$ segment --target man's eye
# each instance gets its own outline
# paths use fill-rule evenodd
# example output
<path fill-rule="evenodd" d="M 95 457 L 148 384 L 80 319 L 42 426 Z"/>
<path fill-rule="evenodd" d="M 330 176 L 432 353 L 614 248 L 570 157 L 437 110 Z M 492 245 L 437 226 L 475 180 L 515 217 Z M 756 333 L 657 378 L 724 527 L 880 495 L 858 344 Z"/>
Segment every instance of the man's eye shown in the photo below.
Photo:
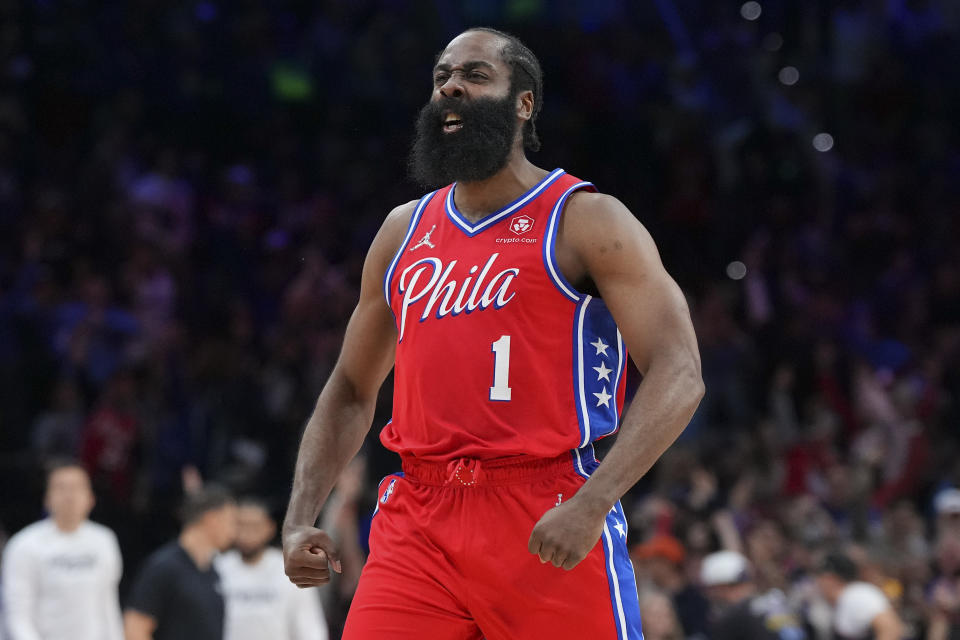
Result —
<path fill-rule="evenodd" d="M 469 77 L 474 80 L 486 80 L 487 76 L 481 72 L 473 71 L 474 72 L 470 72 Z"/>
<path fill-rule="evenodd" d="M 436 85 L 440 85 L 446 82 L 450 75 L 446 74 L 439 74 L 435 76 L 434 81 Z"/>

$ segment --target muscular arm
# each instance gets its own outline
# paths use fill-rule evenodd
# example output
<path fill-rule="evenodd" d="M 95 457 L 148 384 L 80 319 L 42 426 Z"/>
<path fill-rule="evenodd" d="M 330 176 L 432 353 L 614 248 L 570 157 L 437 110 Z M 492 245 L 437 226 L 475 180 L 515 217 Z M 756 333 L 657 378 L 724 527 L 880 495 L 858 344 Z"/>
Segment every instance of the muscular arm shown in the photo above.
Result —
<path fill-rule="evenodd" d="M 562 236 L 570 248 L 571 271 L 582 270 L 593 282 L 616 321 L 633 360 L 643 375 L 643 381 L 623 419 L 617 441 L 581 492 L 605 512 L 646 473 L 688 424 L 703 394 L 699 350 L 685 299 L 679 287 L 665 270 L 653 240 L 647 231 L 619 201 L 607 195 L 584 193 L 571 197 Z"/>
<path fill-rule="evenodd" d="M 557 257 L 559 266 L 570 282 L 592 281 L 613 316 L 636 365 L 645 378 L 624 417 L 616 443 L 573 500 L 577 505 L 552 510 L 536 525 L 529 549 L 545 560 L 568 569 L 580 562 L 599 537 L 605 516 L 620 497 L 644 475 L 687 425 L 704 394 L 698 347 L 684 295 L 663 266 L 654 242 L 647 231 L 618 200 L 602 194 L 578 193 L 570 198 L 558 238 Z M 579 526 L 563 514 L 581 510 L 594 515 Z"/>
<path fill-rule="evenodd" d="M 342 470 L 358 451 L 371 425 L 378 391 L 394 362 L 396 330 L 393 316 L 383 297 L 383 276 L 404 235 L 414 204 L 409 202 L 390 213 L 373 242 L 364 265 L 359 302 L 348 324 L 340 357 L 321 393 L 303 434 L 296 464 L 292 493 L 283 528 L 284 552 L 288 577 L 300 586 L 311 586 L 328 582 L 326 566 L 328 556 L 339 572 L 339 560 L 329 537 L 313 528 L 322 506 Z"/>

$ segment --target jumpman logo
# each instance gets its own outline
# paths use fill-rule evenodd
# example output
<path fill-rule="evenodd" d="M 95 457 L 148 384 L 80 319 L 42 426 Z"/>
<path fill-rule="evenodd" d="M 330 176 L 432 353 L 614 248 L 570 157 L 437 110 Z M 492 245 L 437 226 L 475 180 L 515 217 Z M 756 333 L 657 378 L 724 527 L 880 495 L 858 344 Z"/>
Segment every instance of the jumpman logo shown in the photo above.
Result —
<path fill-rule="evenodd" d="M 430 238 L 436 227 L 435 223 L 431 228 L 423 237 L 419 242 L 410 249 L 410 252 L 420 247 L 425 245 L 431 248 L 435 248 L 435 244 L 430 241 Z"/>

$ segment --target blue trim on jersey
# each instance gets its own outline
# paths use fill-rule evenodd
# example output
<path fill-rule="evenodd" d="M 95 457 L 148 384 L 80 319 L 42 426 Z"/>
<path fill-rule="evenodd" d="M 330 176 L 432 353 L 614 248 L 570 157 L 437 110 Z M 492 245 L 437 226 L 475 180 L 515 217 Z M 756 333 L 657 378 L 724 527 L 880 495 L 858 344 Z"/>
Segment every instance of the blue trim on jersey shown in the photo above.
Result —
<path fill-rule="evenodd" d="M 574 469 L 582 478 L 589 478 L 592 473 L 600 463 L 596 459 L 594 449 L 592 443 L 579 449 L 574 449 L 571 451 L 573 458 Z"/>
<path fill-rule="evenodd" d="M 627 527 L 625 515 L 619 500 L 607 515 L 605 520 L 601 542 L 603 546 L 610 594 L 618 640 L 643 640 L 639 603 L 634 571 L 627 548 Z"/>
<path fill-rule="evenodd" d="M 635 575 L 626 544 L 627 536 L 627 526 L 625 514 L 619 500 L 606 516 L 600 542 L 603 546 L 605 567 L 618 640 L 643 640 L 642 628 Z M 599 465 L 594 454 L 593 445 L 589 443 L 586 447 L 571 450 L 575 472 L 587 480 Z"/>
<path fill-rule="evenodd" d="M 407 247 L 415 230 L 425 208 L 436 192 L 436 190 L 422 197 L 416 207 L 409 223 L 406 235 L 384 275 L 384 292 L 386 301 L 392 312 L 392 307 L 390 297 L 390 282 L 396 266 Z"/>
<path fill-rule="evenodd" d="M 619 417 L 623 408 L 618 403 L 618 392 L 621 379 L 626 370 L 626 360 L 624 356 L 624 347 L 621 335 L 617 327 L 616 333 L 617 343 L 617 354 L 619 366 L 617 368 L 612 390 L 615 416 L 617 417 L 617 424 L 614 429 L 614 433 L 619 427 Z"/>
<path fill-rule="evenodd" d="M 568 188 L 557 201 L 548 220 L 547 230 L 544 236 L 543 248 L 542 252 L 545 269 L 552 282 L 562 294 L 573 302 L 577 302 L 583 298 L 583 294 L 579 293 L 565 278 L 560 270 L 556 265 L 555 245 L 560 214 L 568 197 L 576 191 L 585 187 L 593 187 L 591 182 L 579 182 Z"/>
<path fill-rule="evenodd" d="M 572 344 L 573 348 L 573 389 L 580 436 L 579 446 L 583 447 L 591 443 L 590 435 L 589 412 L 586 405 L 584 386 L 584 345 L 582 340 L 584 319 L 586 310 L 593 298 L 587 295 L 577 305 L 575 309 Z"/>
<path fill-rule="evenodd" d="M 579 426 L 581 447 L 595 440 L 615 432 L 619 424 L 619 408 L 617 402 L 617 390 L 623 369 L 624 351 L 621 337 L 614 320 L 602 299 L 586 295 L 577 306 L 574 321 L 574 394 Z"/>
<path fill-rule="evenodd" d="M 472 224 L 464 218 L 456 208 L 454 200 L 454 194 L 456 183 L 452 185 L 447 194 L 445 205 L 446 212 L 451 221 L 468 236 L 472 237 L 524 206 L 536 197 L 559 177 L 565 173 L 563 169 L 556 169 L 514 202 L 499 210 L 484 217 Z"/>

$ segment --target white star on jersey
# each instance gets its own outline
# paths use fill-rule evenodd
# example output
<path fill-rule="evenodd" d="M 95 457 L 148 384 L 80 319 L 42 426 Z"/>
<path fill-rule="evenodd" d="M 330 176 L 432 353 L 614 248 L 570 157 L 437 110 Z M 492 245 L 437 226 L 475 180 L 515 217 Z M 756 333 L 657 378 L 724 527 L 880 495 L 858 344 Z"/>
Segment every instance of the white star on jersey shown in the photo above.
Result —
<path fill-rule="evenodd" d="M 609 346 L 603 342 L 601 338 L 598 337 L 595 343 L 589 343 L 596 348 L 596 355 L 602 355 L 604 358 L 607 355 L 606 350 Z"/>
<path fill-rule="evenodd" d="M 626 538 L 626 534 L 623 523 L 619 521 L 617 521 L 614 527 L 615 531 L 616 529 L 622 538 Z"/>
<path fill-rule="evenodd" d="M 612 373 L 611 369 L 606 368 L 605 363 L 601 362 L 601 367 L 592 367 L 598 374 L 598 381 L 603 380 L 610 381 L 610 373 Z"/>
<path fill-rule="evenodd" d="M 606 387 L 603 387 L 600 393 L 592 393 L 597 397 L 598 401 L 596 406 L 598 407 L 602 405 L 609 408 L 609 400 L 613 397 L 607 392 Z"/>

